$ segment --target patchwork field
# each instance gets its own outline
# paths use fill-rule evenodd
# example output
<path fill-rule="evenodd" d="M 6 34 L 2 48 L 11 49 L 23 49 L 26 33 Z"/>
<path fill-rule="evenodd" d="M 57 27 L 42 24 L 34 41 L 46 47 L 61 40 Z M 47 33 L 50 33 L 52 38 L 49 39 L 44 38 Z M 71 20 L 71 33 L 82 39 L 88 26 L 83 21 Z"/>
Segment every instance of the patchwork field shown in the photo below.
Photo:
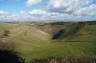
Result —
<path fill-rule="evenodd" d="M 66 58 L 70 57 L 81 56 L 91 55 L 92 56 L 96 55 L 96 24 L 89 24 L 87 23 L 83 25 L 77 23 L 73 24 L 75 23 L 67 23 L 63 25 L 40 25 L 34 24 L 36 25 L 29 25 L 33 23 L 24 24 L 26 23 L 0 23 L 0 40 L 6 42 L 4 43 L 11 42 L 12 42 L 16 44 L 16 51 L 18 51 L 22 57 L 26 58 L 28 60 L 37 59 L 41 59 L 49 57 L 62 57 Z M 64 30 L 62 34 L 59 34 L 58 39 L 52 39 L 52 37 L 53 37 L 57 34 L 58 36 L 58 33 L 63 29 Z M 10 32 L 8 35 L 8 36 L 2 38 L 3 34 L 4 36 L 4 31 L 6 31 L 6 30 Z M 76 31 L 77 30 L 79 31 Z"/>

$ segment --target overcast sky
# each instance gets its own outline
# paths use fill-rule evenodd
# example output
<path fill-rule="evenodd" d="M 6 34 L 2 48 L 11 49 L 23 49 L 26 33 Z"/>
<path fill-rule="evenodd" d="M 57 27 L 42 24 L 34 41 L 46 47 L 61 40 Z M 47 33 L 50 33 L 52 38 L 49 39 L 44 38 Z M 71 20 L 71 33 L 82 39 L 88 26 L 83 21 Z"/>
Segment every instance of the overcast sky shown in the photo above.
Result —
<path fill-rule="evenodd" d="M 96 20 L 96 0 L 0 0 L 0 21 L 39 21 L 46 20 L 44 21 L 49 20 L 64 21 L 91 21 Z"/>

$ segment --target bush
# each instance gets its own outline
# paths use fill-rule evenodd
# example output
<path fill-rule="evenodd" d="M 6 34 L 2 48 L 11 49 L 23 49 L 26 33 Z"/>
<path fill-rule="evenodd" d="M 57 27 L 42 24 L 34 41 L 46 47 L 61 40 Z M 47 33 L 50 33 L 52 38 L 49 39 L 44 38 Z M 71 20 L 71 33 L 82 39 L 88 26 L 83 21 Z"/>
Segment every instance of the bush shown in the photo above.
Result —
<path fill-rule="evenodd" d="M 5 30 L 3 34 L 3 36 L 9 36 L 10 32 L 9 30 Z"/>

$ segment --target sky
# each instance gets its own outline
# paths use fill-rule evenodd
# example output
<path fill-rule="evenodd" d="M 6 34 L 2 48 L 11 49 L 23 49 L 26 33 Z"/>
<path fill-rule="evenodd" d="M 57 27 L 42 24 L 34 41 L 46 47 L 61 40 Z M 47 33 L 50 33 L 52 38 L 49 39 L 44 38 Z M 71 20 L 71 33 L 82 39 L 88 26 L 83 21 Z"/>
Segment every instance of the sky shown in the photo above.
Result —
<path fill-rule="evenodd" d="M 0 21 L 48 21 L 46 20 L 51 21 L 92 21 L 96 20 L 96 0 L 0 0 Z"/>

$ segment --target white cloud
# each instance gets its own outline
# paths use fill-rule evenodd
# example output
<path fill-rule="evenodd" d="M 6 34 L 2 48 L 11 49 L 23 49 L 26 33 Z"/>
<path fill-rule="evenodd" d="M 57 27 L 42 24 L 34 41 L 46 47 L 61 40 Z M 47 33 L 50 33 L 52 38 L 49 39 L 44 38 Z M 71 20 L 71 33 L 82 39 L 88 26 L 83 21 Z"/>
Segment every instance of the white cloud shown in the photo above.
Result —
<path fill-rule="evenodd" d="M 92 16 L 96 15 L 96 5 L 94 4 L 90 5 L 89 7 L 83 8 L 80 9 L 74 12 L 75 14 L 83 16 Z"/>
<path fill-rule="evenodd" d="M 35 5 L 41 2 L 43 0 L 27 0 L 26 5 L 29 6 Z"/>
<path fill-rule="evenodd" d="M 0 15 L 0 21 L 34 21 L 47 20 L 56 20 L 61 21 L 59 20 L 64 21 L 75 21 L 79 20 L 80 21 L 89 20 L 93 20 L 93 17 L 91 16 L 86 15 L 88 16 L 83 16 L 81 15 L 85 13 L 91 15 L 88 13 L 91 12 L 93 9 L 95 14 L 94 15 L 96 14 L 95 8 L 96 8 L 95 4 L 94 6 L 93 4 L 91 7 L 90 5 L 90 9 L 82 10 L 76 12 L 77 15 L 75 16 L 72 14 L 62 13 L 54 12 L 50 12 L 43 10 L 39 10 L 41 9 L 35 10 L 37 9 L 30 11 L 21 11 L 20 13 L 16 14 L 8 13 L 10 12 L 5 13 L 5 11 L 1 12 L 0 10 L 0 13 L 3 13 L 1 14 Z M 94 20 L 96 17 L 96 16 L 94 16 Z M 82 13 L 83 11 L 84 13 Z M 90 11 L 87 11 L 88 10 Z"/>
<path fill-rule="evenodd" d="M 8 14 L 10 12 L 4 11 L 1 10 L 0 12 L 0 16 L 2 14 Z"/>
<path fill-rule="evenodd" d="M 24 11 L 24 10 L 17 14 L 13 14 L 6 11 L 0 11 L 0 20 L 9 20 L 13 21 L 11 20 L 15 21 L 13 20 L 18 21 L 33 21 L 38 20 L 36 21 L 43 20 L 56 20 L 61 21 L 59 20 L 66 21 L 75 21 L 80 20 L 78 21 L 92 20 L 96 20 L 96 4 L 92 4 L 92 2 L 91 4 L 92 0 L 49 0 L 48 5 L 48 7 L 46 7 L 47 11 L 46 10 L 38 9 L 34 9 L 30 11 Z M 39 3 L 43 0 L 28 0 L 27 2 L 27 6 L 31 6 Z"/>
<path fill-rule="evenodd" d="M 49 9 L 50 10 L 54 12 L 54 11 L 57 12 L 75 12 L 73 11 L 77 10 L 83 6 L 88 5 L 91 3 L 92 3 L 93 0 L 49 0 L 49 1 L 48 5 Z"/>
<path fill-rule="evenodd" d="M 40 15 L 45 14 L 47 13 L 47 12 L 43 10 L 38 9 L 40 10 L 33 9 L 35 10 L 29 11 L 30 14 L 40 14 L 38 15 L 42 14 Z"/>

